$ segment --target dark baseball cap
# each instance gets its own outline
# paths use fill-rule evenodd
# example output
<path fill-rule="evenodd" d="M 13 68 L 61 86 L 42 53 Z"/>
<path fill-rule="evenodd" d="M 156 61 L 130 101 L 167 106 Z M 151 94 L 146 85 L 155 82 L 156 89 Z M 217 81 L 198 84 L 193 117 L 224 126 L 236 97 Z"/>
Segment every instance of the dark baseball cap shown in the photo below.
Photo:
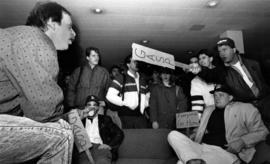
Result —
<path fill-rule="evenodd" d="M 224 37 L 226 38 L 220 38 L 220 40 L 218 41 L 216 46 L 219 47 L 225 45 L 226 45 L 232 48 L 235 48 L 235 44 L 233 40 L 230 38 Z"/>
<path fill-rule="evenodd" d="M 85 105 L 86 104 L 89 102 L 93 101 L 97 103 L 99 106 L 99 100 L 95 95 L 91 95 L 87 97 Z"/>
<path fill-rule="evenodd" d="M 226 85 L 216 85 L 214 89 L 215 90 L 210 91 L 211 94 L 214 94 L 216 92 L 224 92 L 229 94 L 232 95 L 232 92 L 230 88 Z"/>

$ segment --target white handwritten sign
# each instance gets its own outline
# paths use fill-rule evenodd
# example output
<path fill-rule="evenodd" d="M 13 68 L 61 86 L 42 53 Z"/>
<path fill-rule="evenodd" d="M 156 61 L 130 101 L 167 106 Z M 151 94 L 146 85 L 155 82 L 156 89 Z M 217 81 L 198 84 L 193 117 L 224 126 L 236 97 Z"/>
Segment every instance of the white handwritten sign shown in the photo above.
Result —
<path fill-rule="evenodd" d="M 175 69 L 175 65 L 174 56 L 170 54 L 166 53 L 153 49 L 147 47 L 134 43 L 132 45 L 132 56 L 134 60 L 142 61 L 147 63 L 161 66 L 166 67 L 173 69 Z"/>
<path fill-rule="evenodd" d="M 68 113 L 68 120 L 73 129 L 74 139 L 74 140 L 79 152 L 81 152 L 89 149 L 92 145 L 87 134 L 85 129 L 82 123 L 78 113 L 77 110 L 73 110 Z"/>
<path fill-rule="evenodd" d="M 178 113 L 176 115 L 176 127 L 180 129 L 183 128 L 194 127 L 198 127 L 199 125 L 199 117 L 198 112 L 194 111 L 190 112 L 188 112 Z"/>

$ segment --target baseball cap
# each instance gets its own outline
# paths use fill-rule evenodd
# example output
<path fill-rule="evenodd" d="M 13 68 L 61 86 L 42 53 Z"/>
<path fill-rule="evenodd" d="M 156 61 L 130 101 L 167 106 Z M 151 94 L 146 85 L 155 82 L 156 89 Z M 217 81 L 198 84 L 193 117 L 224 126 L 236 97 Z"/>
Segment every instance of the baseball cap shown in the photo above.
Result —
<path fill-rule="evenodd" d="M 93 101 L 97 103 L 99 106 L 99 100 L 95 95 L 91 95 L 87 97 L 85 105 L 86 104 L 89 102 Z"/>
<path fill-rule="evenodd" d="M 232 92 L 230 88 L 226 85 L 216 85 L 214 89 L 215 90 L 210 91 L 211 94 L 214 94 L 216 92 L 224 92 L 229 94 L 232 95 Z"/>
<path fill-rule="evenodd" d="M 219 47 L 225 45 L 232 47 L 230 48 L 235 48 L 235 44 L 233 40 L 230 38 L 224 37 L 226 38 L 220 38 L 220 39 L 217 43 L 217 47 Z"/>

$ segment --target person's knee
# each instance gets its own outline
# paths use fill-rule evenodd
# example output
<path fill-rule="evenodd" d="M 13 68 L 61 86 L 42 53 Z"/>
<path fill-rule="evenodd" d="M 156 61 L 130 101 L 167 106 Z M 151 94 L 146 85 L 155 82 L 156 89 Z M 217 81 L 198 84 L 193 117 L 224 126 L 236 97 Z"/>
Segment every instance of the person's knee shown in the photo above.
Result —
<path fill-rule="evenodd" d="M 58 138 L 58 141 L 57 141 L 53 139 L 55 137 L 52 137 L 52 142 L 56 141 L 54 142 L 57 142 L 54 144 L 57 144 L 62 143 L 59 145 L 63 145 L 60 147 L 64 146 L 70 149 L 72 146 L 73 148 L 74 140 L 74 135 L 72 130 L 71 129 L 67 129 L 61 128 L 62 129 L 58 129 L 58 131 L 60 134 L 61 135 L 57 134 Z"/>
<path fill-rule="evenodd" d="M 64 135 L 65 133 L 64 137 L 69 140 L 70 144 L 72 144 L 73 146 L 74 141 L 74 137 L 73 130 L 71 129 L 64 129 Z"/>
<path fill-rule="evenodd" d="M 174 138 L 178 138 L 177 135 L 178 137 L 180 133 L 174 130 L 170 132 L 167 137 L 168 142 L 170 143 L 176 139 Z"/>

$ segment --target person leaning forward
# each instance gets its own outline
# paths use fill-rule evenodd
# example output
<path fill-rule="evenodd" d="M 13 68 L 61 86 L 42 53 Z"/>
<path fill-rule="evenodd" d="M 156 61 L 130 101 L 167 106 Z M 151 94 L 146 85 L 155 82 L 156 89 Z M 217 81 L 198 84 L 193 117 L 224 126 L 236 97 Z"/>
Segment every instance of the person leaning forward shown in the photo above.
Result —
<path fill-rule="evenodd" d="M 262 115 L 263 120 L 269 130 L 270 128 L 270 87 L 266 83 L 264 79 L 258 62 L 254 60 L 248 59 L 240 55 L 237 50 L 234 41 L 230 38 L 221 38 L 216 44 L 219 56 L 223 63 L 217 64 L 215 68 L 211 69 L 196 67 L 192 66 L 190 71 L 196 74 L 207 82 L 211 82 L 224 84 L 228 85 L 232 92 L 235 98 L 235 100 L 244 102 L 251 103 L 256 106 Z"/>
<path fill-rule="evenodd" d="M 63 111 L 62 103 L 63 99 L 63 94 L 61 88 L 57 85 L 56 78 L 59 70 L 57 58 L 57 50 L 66 50 L 72 42 L 76 35 L 72 27 L 72 21 L 70 12 L 59 4 L 54 2 L 37 3 L 31 12 L 27 20 L 26 26 L 17 26 L 4 29 L 0 29 L 0 114 L 0 144 L 0 163 L 19 163 L 31 160 L 36 158 L 37 163 L 56 164 L 70 164 L 73 146 L 73 137 L 70 125 L 61 118 Z"/>

